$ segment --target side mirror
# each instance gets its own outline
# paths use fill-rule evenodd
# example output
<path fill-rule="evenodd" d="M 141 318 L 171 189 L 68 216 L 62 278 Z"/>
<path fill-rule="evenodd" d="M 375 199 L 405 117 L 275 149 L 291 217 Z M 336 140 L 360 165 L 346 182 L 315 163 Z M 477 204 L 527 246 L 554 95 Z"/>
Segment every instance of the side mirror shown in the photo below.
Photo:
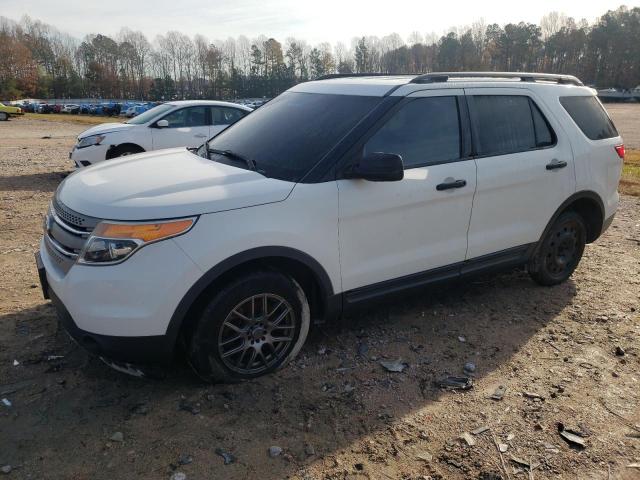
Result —
<path fill-rule="evenodd" d="M 155 125 L 156 128 L 165 128 L 169 127 L 169 123 L 167 120 L 163 119 L 156 122 Z"/>
<path fill-rule="evenodd" d="M 389 181 L 399 181 L 403 179 L 404 175 L 404 169 L 401 155 L 391 153 L 373 152 L 362 157 L 358 163 L 353 165 L 345 172 L 344 177 L 354 179 L 361 179 L 380 182 Z"/>

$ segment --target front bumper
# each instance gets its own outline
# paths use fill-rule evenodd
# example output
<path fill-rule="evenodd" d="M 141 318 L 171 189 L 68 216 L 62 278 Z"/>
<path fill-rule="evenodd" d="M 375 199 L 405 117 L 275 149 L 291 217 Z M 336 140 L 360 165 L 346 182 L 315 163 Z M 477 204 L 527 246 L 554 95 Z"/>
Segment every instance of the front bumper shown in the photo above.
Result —
<path fill-rule="evenodd" d="M 145 246 L 123 263 L 109 266 L 89 266 L 74 264 L 68 269 L 63 269 L 54 255 L 48 250 L 44 238 L 35 259 L 45 298 L 49 297 L 56 308 L 61 323 L 78 344 L 120 370 L 129 370 L 122 364 L 148 365 L 169 364 L 172 358 L 178 332 L 169 329 L 171 317 L 188 289 L 200 277 L 201 272 L 172 239 Z M 110 361 L 118 362 L 118 367 Z"/>
<path fill-rule="evenodd" d="M 74 163 L 77 168 L 83 168 L 105 160 L 109 149 L 112 146 L 104 144 L 94 145 L 82 148 L 77 148 L 75 145 L 69 154 L 69 157 Z"/>
<path fill-rule="evenodd" d="M 145 373 L 137 366 L 156 365 L 165 365 L 171 362 L 174 348 L 175 340 L 167 335 L 162 335 L 131 337 L 104 335 L 89 332 L 78 327 L 65 305 L 50 287 L 40 251 L 35 254 L 39 278 L 44 298 L 51 300 L 56 310 L 59 321 L 71 337 L 81 346 L 91 353 L 101 358 L 108 364 L 120 370 L 124 370 L 128 373 Z"/>

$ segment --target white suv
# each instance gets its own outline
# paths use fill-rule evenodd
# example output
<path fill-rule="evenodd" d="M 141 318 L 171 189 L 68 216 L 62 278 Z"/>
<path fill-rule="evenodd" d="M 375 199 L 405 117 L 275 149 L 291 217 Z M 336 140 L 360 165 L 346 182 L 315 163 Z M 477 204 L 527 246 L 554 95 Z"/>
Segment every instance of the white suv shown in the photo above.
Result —
<path fill-rule="evenodd" d="M 339 77 L 299 84 L 210 140 L 197 152 L 175 149 L 118 159 L 69 175 L 59 187 L 50 207 L 37 260 L 44 291 L 53 300 L 69 333 L 81 344 L 117 368 L 140 374 L 150 365 L 169 361 L 179 340 L 184 345 L 189 361 L 202 378 L 213 381 L 231 381 L 258 376 L 279 368 L 299 352 L 311 324 L 334 318 L 350 307 L 401 291 L 496 269 L 525 266 L 538 284 L 553 285 L 566 280 L 577 266 L 586 243 L 594 242 L 611 223 L 618 204 L 617 188 L 624 152 L 622 140 L 593 92 L 574 77 L 542 74 L 451 73 L 414 76 Z"/>
<path fill-rule="evenodd" d="M 197 148 L 210 138 L 252 111 L 252 109 L 242 105 L 217 101 L 197 100 L 195 101 L 177 101 L 161 104 L 123 123 L 105 123 L 90 128 L 80 134 L 69 156 L 79 169 L 102 161 L 146 151 L 177 147 Z"/>

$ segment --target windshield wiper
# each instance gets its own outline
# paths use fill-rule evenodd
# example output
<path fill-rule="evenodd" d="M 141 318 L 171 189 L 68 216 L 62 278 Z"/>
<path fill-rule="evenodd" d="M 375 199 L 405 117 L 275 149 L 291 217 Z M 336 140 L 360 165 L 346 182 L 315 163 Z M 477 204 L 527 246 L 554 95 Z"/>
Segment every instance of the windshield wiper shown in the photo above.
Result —
<path fill-rule="evenodd" d="M 207 144 L 207 152 L 217 154 L 231 159 L 240 161 L 244 163 L 248 166 L 250 170 L 255 171 L 257 170 L 256 162 L 252 159 L 244 157 L 236 153 L 229 150 L 220 150 L 209 148 Z"/>

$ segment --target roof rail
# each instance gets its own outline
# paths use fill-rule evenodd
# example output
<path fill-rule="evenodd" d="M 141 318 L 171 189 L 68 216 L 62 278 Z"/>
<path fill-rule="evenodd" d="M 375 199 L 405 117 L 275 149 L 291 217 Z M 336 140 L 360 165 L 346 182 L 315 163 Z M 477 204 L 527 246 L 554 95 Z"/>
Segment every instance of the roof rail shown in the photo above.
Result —
<path fill-rule="evenodd" d="M 460 78 L 485 78 L 508 79 L 518 79 L 524 82 L 544 81 L 579 86 L 583 86 L 582 82 L 574 76 L 568 75 L 539 73 L 517 72 L 434 72 L 426 74 L 419 75 L 412 79 L 410 83 L 417 83 L 417 84 L 446 82 L 451 79 Z"/>
<path fill-rule="evenodd" d="M 329 74 L 319 77 L 314 80 L 324 80 L 340 78 L 359 77 L 380 77 L 409 76 L 414 76 L 417 74 L 397 73 L 385 73 L 373 72 L 371 73 L 355 73 L 333 74 Z"/>

